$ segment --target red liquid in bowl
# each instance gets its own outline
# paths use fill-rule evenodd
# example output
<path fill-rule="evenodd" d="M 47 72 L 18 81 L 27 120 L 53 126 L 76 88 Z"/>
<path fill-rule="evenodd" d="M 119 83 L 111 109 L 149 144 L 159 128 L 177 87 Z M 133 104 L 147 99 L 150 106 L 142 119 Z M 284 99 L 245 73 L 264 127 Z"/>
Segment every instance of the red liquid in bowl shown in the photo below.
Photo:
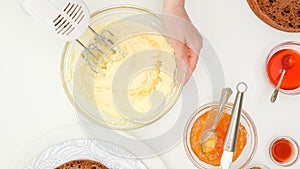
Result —
<path fill-rule="evenodd" d="M 274 159 L 278 162 L 286 162 L 290 160 L 293 155 L 293 149 L 292 145 L 289 141 L 284 139 L 280 139 L 275 142 L 272 147 L 272 155 Z"/>
<path fill-rule="evenodd" d="M 277 52 L 273 55 L 271 57 L 267 65 L 267 70 L 269 78 L 271 81 L 275 86 L 277 85 L 281 75 L 283 69 L 282 62 L 283 57 L 289 55 L 289 56 L 293 61 L 293 66 L 289 69 L 287 70 L 282 82 L 281 89 L 288 90 L 292 90 L 296 89 L 300 87 L 300 53 L 295 50 L 291 49 L 282 49 Z"/>

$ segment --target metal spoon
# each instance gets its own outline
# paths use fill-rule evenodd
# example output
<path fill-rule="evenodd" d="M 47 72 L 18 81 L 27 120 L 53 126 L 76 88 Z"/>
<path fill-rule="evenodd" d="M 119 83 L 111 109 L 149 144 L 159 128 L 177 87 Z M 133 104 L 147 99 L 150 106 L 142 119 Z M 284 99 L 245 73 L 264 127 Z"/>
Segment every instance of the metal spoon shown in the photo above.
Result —
<path fill-rule="evenodd" d="M 231 88 L 224 88 L 222 91 L 222 93 L 219 107 L 218 108 L 217 116 L 215 117 L 214 124 L 208 129 L 203 132 L 200 139 L 200 142 L 203 152 L 206 152 L 210 150 L 208 149 L 212 149 L 214 148 L 218 138 L 216 133 L 215 130 L 216 128 L 222 113 L 225 106 L 225 105 L 232 94 L 232 92 Z M 212 144 L 215 144 L 213 145 L 206 145 L 206 142 L 207 144 L 209 140 L 212 140 Z"/>
<path fill-rule="evenodd" d="M 271 103 L 274 103 L 276 101 L 278 94 L 279 91 L 282 83 L 283 81 L 283 79 L 286 73 L 286 71 L 292 68 L 295 62 L 295 61 L 292 55 L 286 55 L 282 58 L 281 62 L 283 69 L 278 83 L 270 99 Z"/>

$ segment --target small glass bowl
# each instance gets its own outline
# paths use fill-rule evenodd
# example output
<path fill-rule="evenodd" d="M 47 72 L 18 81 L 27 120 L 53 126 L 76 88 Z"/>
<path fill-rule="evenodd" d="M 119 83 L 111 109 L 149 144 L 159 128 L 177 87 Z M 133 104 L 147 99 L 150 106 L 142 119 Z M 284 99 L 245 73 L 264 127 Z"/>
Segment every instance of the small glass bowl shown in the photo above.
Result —
<path fill-rule="evenodd" d="M 270 157 L 274 163 L 280 166 L 284 167 L 288 167 L 296 163 L 299 158 L 299 146 L 297 142 L 293 138 L 286 136 L 280 136 L 282 137 L 278 137 L 274 139 L 271 143 L 269 147 L 269 153 Z M 274 144 L 275 143 L 280 140 L 286 140 L 291 144 L 293 152 L 292 156 L 289 161 L 284 162 L 280 162 L 275 159 L 274 158 L 272 154 L 272 148 Z"/>
<path fill-rule="evenodd" d="M 259 168 L 260 169 L 270 169 L 270 168 L 263 164 L 255 164 L 248 166 L 247 169 L 255 169 L 255 167 Z"/>
<path fill-rule="evenodd" d="M 253 157 L 256 151 L 258 141 L 257 134 L 257 130 L 255 125 L 252 119 L 249 115 L 245 110 L 242 110 L 240 122 L 245 128 L 247 132 L 247 141 L 245 146 L 242 152 L 238 158 L 237 157 L 236 161 L 231 164 L 231 169 L 242 168 L 244 168 L 249 164 Z M 194 124 L 199 117 L 208 111 L 218 107 L 220 103 L 208 103 L 196 110 L 189 120 L 186 126 L 184 137 L 184 144 L 186 152 L 188 156 L 188 157 L 197 168 L 205 169 L 209 168 L 210 169 L 218 169 L 221 167 L 219 166 L 213 166 L 202 161 L 198 158 L 191 148 L 190 139 L 191 130 Z M 233 104 L 229 103 L 227 103 L 224 108 L 224 112 L 231 114 L 231 111 L 233 107 Z M 199 139 L 199 143 L 200 145 L 200 141 Z"/>
<path fill-rule="evenodd" d="M 269 53 L 267 58 L 265 68 L 266 68 L 265 71 L 266 76 L 273 87 L 275 88 L 276 86 L 271 80 L 269 77 L 268 72 L 268 65 L 270 60 L 274 54 L 281 50 L 286 49 L 292 49 L 300 53 L 300 42 L 292 41 L 288 41 L 279 44 L 272 49 Z M 296 88 L 298 89 L 289 90 L 283 89 L 281 87 L 279 91 L 285 94 L 291 95 L 295 95 L 300 94 L 300 87 Z M 300 70 L 299 71 L 300 73 Z"/>

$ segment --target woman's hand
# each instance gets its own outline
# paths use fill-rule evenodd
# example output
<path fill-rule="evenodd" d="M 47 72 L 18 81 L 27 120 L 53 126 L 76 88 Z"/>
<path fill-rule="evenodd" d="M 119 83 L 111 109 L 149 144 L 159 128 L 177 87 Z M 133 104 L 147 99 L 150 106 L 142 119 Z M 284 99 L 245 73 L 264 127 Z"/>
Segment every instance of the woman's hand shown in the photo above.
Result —
<path fill-rule="evenodd" d="M 165 34 L 169 37 L 175 51 L 175 55 L 177 59 L 182 59 L 186 64 L 188 68 L 188 71 L 185 82 L 187 82 L 195 69 L 198 61 L 198 57 L 202 46 L 202 38 L 198 31 L 192 23 L 186 11 L 184 6 L 185 0 L 165 0 L 164 3 L 163 18 L 163 22 Z"/>

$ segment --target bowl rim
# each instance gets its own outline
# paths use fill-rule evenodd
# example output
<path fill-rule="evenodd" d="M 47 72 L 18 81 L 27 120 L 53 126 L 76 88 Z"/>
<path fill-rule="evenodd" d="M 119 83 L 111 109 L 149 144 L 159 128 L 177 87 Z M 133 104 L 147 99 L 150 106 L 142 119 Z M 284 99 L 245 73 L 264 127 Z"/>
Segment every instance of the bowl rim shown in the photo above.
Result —
<path fill-rule="evenodd" d="M 84 112 L 80 106 L 76 104 L 66 81 L 67 81 L 64 74 L 65 74 L 65 69 L 66 65 L 65 63 L 67 60 L 67 53 L 70 46 L 75 42 L 71 41 L 70 42 L 66 42 L 62 53 L 62 56 L 60 64 L 60 72 L 61 80 L 63 87 L 63 88 L 68 99 L 72 105 L 75 109 L 76 112 L 79 113 L 87 119 L 95 124 L 109 129 L 120 130 L 125 130 L 123 131 L 138 129 L 151 124 L 157 121 L 162 118 L 165 114 L 171 110 L 173 106 L 168 106 L 164 113 L 162 113 L 154 120 L 150 122 L 145 124 L 141 124 L 137 123 L 134 127 L 129 126 L 131 127 L 114 126 L 110 124 L 106 124 L 105 122 L 97 120 L 88 114 Z M 129 9 L 146 13 L 153 15 L 154 17 L 161 18 L 157 13 L 146 8 L 140 6 L 128 5 L 115 5 L 100 9 L 92 13 L 90 17 L 92 18 L 102 13 L 104 13 L 112 10 L 125 9 Z M 180 84 L 176 93 L 175 92 L 175 97 L 172 99 L 174 103 L 170 104 L 174 105 L 180 96 L 181 93 L 183 89 L 184 84 Z M 185 72 L 183 76 L 185 77 L 187 72 Z"/>
<path fill-rule="evenodd" d="M 193 126 L 193 122 L 199 118 L 200 116 L 196 119 L 195 119 L 200 113 L 202 111 L 208 108 L 211 108 L 215 106 L 219 105 L 219 102 L 210 102 L 203 105 L 196 109 L 189 119 L 185 127 L 184 134 L 184 138 L 183 136 L 184 142 L 184 147 L 187 155 L 190 160 L 194 165 L 194 166 L 198 168 L 207 169 L 196 161 L 198 160 L 202 161 L 201 160 L 197 158 L 198 159 L 194 159 L 193 155 L 196 156 L 193 151 L 194 150 L 190 149 L 189 136 L 189 132 L 192 126 Z M 252 146 L 253 148 L 248 160 L 239 168 L 245 168 L 252 160 L 255 154 L 257 149 L 258 137 L 257 129 L 254 121 L 250 115 L 243 109 L 242 110 L 241 116 L 250 124 L 249 128 L 250 126 L 251 131 L 253 131 L 253 140 L 254 142 Z M 227 102 L 224 108 L 232 108 L 234 104 L 230 102 Z M 211 166 L 212 165 L 208 164 L 206 165 L 210 165 Z M 212 167 L 216 167 L 218 166 L 214 166 Z"/>

